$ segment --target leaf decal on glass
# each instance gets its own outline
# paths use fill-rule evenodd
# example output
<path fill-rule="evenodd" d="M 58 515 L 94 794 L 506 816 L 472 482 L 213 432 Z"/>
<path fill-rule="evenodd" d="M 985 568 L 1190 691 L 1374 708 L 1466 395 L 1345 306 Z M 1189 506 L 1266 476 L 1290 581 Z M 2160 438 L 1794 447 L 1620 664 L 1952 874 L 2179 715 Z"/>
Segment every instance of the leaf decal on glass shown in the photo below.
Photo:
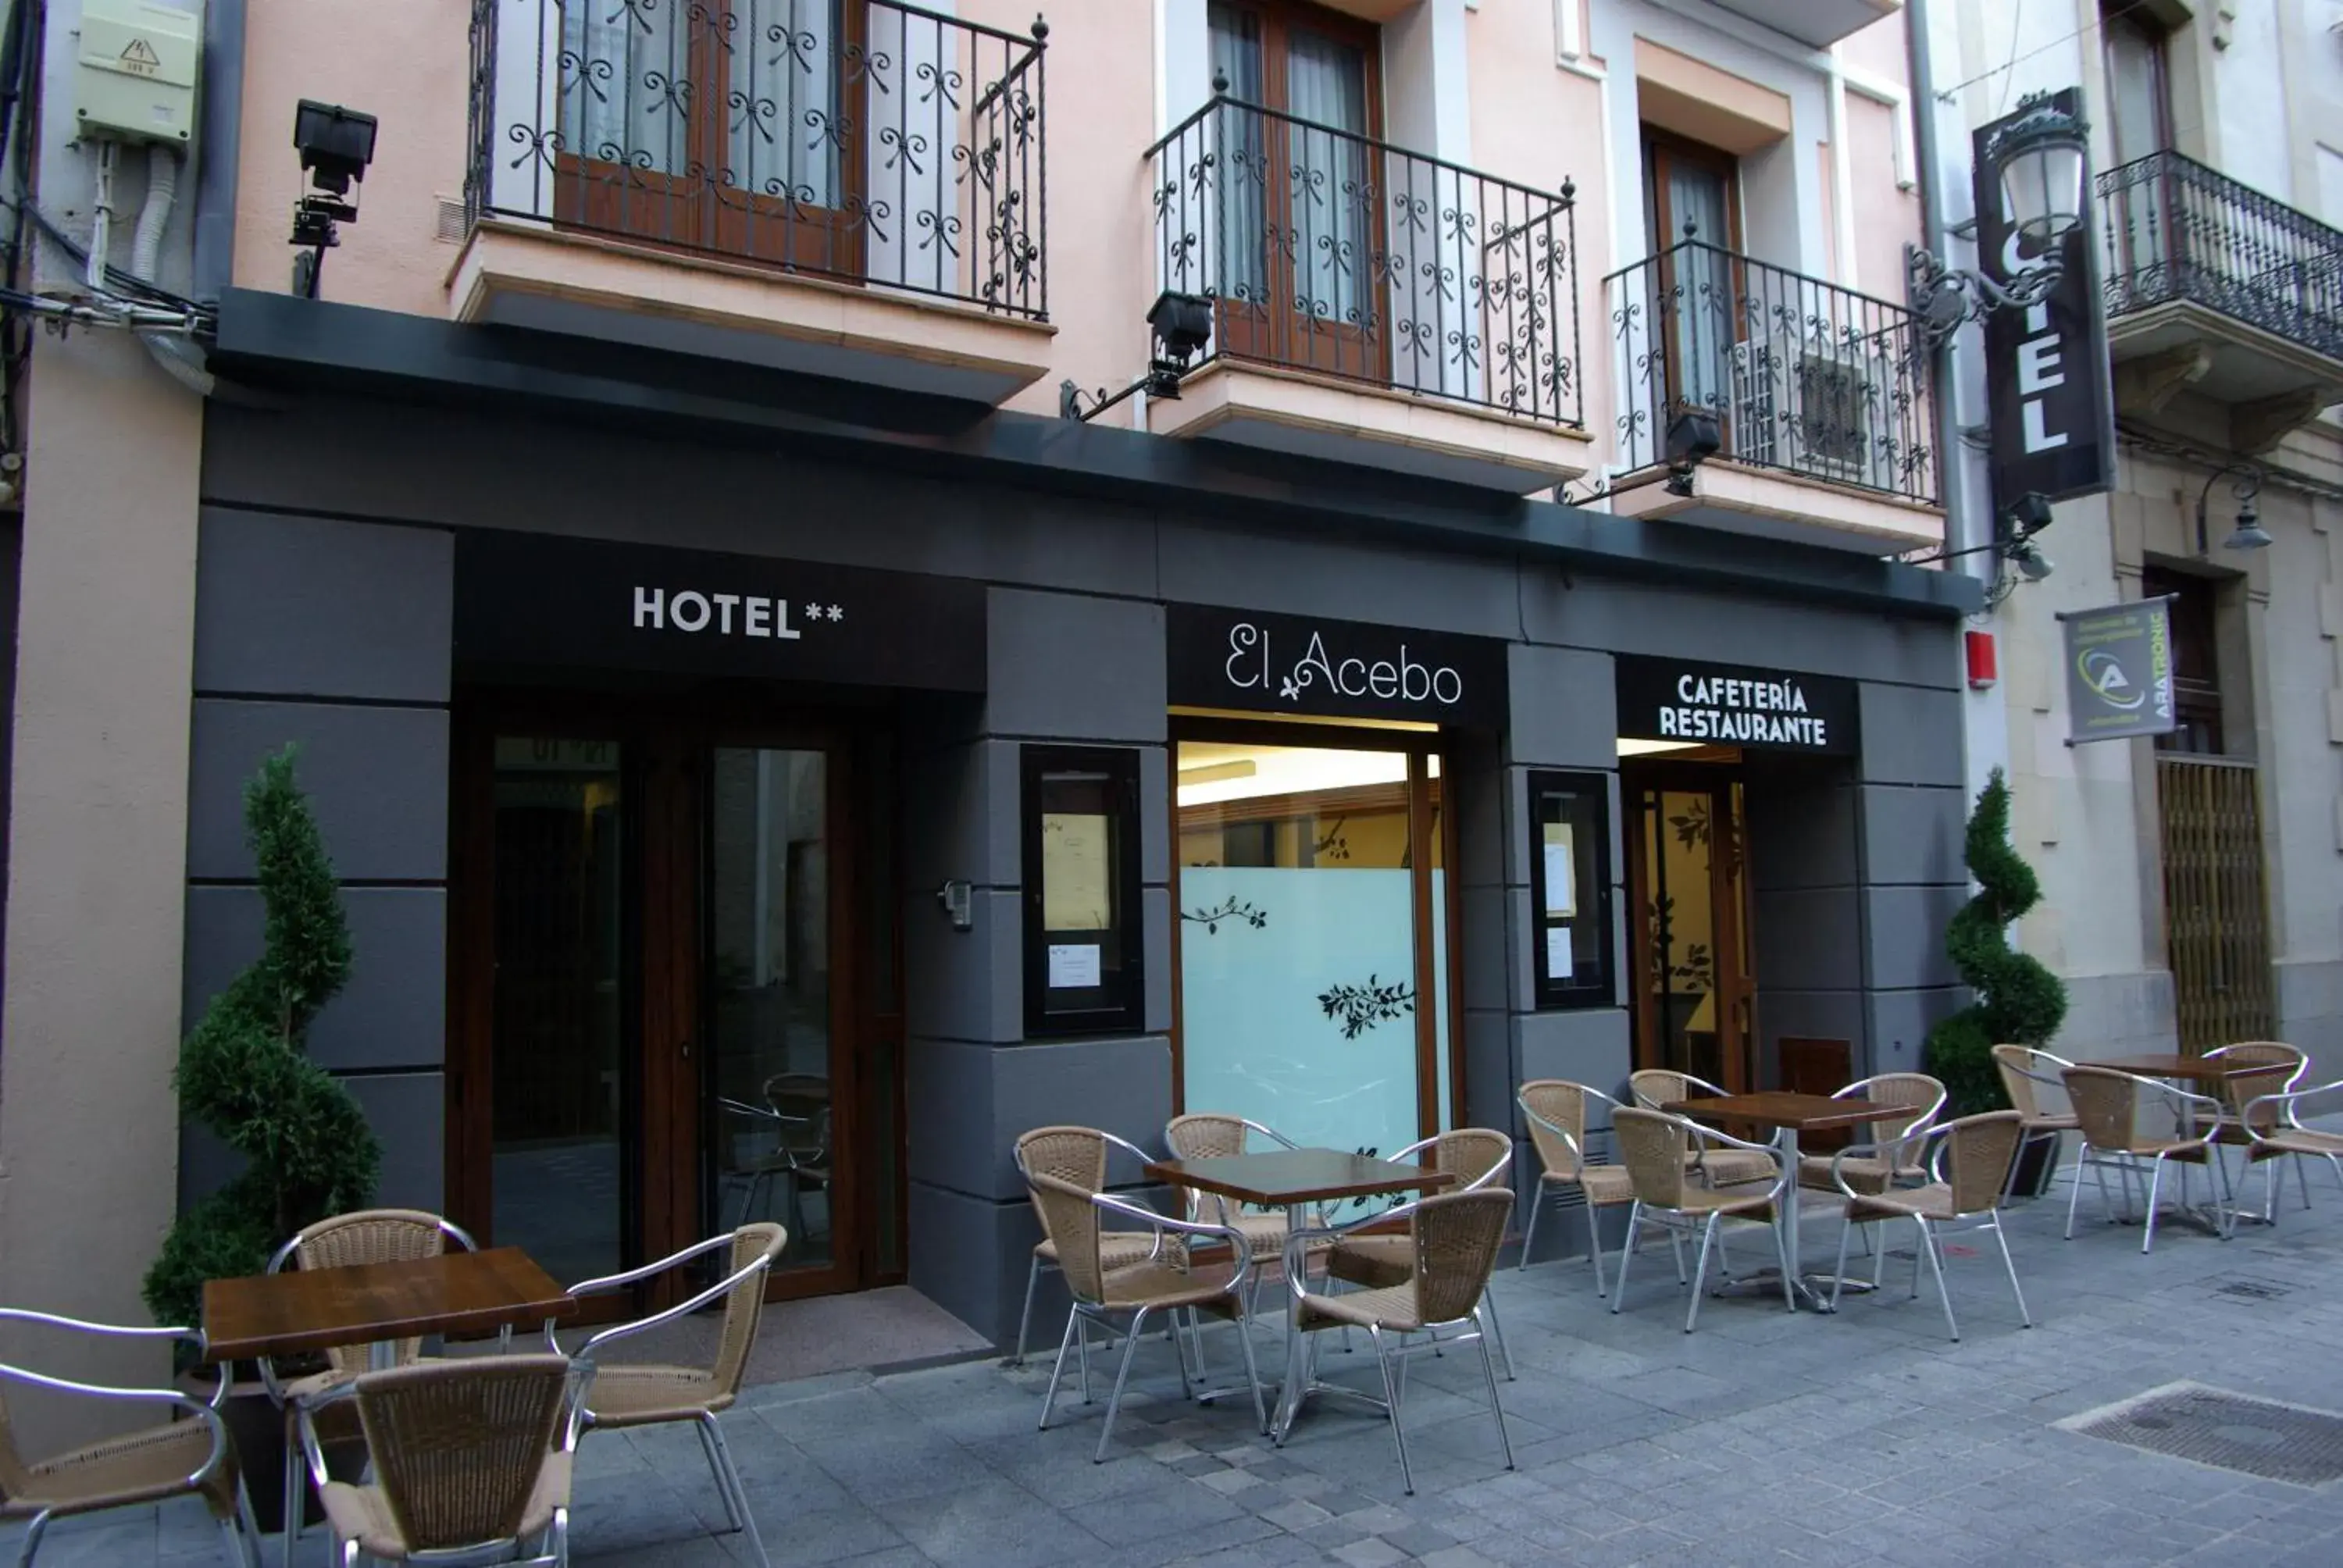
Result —
<path fill-rule="evenodd" d="M 1227 920 L 1238 920 L 1255 930 L 1265 929 L 1267 912 L 1248 901 L 1241 901 L 1232 894 L 1219 906 L 1182 911 L 1182 920 L 1204 925 L 1208 935 L 1216 934 L 1221 923 Z"/>
<path fill-rule="evenodd" d="M 1345 1040 L 1355 1040 L 1369 1028 L 1406 1016 L 1413 1012 L 1415 993 L 1413 986 L 1401 982 L 1383 984 L 1376 974 L 1371 973 L 1363 984 L 1336 984 L 1321 993 L 1317 999 L 1327 1018 L 1338 1023 Z"/>

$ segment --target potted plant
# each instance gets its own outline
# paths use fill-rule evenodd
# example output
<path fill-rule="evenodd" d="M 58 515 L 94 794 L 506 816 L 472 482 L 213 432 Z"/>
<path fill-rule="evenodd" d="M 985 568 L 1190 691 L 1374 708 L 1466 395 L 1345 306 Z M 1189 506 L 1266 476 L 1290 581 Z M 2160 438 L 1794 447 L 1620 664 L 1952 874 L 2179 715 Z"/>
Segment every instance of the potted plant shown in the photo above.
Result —
<path fill-rule="evenodd" d="M 2037 878 L 2009 842 L 2010 794 L 2002 771 L 1996 768 L 1979 796 L 1966 834 L 1965 861 L 1979 890 L 1948 924 L 1947 956 L 1976 1000 L 1933 1028 L 1926 1042 L 1926 1069 L 1946 1085 L 1948 1117 L 2006 1109 L 2010 1104 L 1990 1050 L 1997 1042 L 2045 1047 L 2062 1024 L 2067 1004 L 2064 984 L 2037 960 L 2009 948 L 2006 928 L 2039 901 Z M 2016 1192 L 2039 1196 L 2055 1167 L 2057 1141 L 2041 1139 L 2026 1145 L 2012 1185 Z"/>
<path fill-rule="evenodd" d="M 158 1323 L 198 1323 L 205 1281 L 261 1274 L 277 1248 L 307 1224 L 371 1203 L 379 1168 L 380 1148 L 354 1098 L 306 1054 L 306 1031 L 348 978 L 352 950 L 337 884 L 308 802 L 295 781 L 295 747 L 265 760 L 243 792 L 243 811 L 265 912 L 263 951 L 216 998 L 183 1043 L 174 1079 L 185 1116 L 208 1128 L 245 1161 L 239 1175 L 180 1214 L 144 1280 L 144 1300 Z M 240 1376 L 226 1412 L 264 1529 L 281 1523 L 282 1420 L 255 1376 Z"/>

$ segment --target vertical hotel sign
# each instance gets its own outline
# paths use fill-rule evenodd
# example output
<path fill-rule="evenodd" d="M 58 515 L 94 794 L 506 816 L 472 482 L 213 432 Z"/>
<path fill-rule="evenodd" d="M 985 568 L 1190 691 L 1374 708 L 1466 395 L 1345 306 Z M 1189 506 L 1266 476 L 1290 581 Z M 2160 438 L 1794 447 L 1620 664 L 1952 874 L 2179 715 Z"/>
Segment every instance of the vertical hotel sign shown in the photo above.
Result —
<path fill-rule="evenodd" d="M 1988 368 L 1992 505 L 1998 518 L 2026 494 L 2037 492 L 2053 501 L 2111 489 L 2115 450 L 2112 399 L 2094 222 L 2095 182 L 2087 156 L 2083 176 L 2084 222 L 2042 250 L 2017 234 L 2006 209 L 2000 181 L 1987 151 L 1993 136 L 2031 111 L 2023 109 L 1977 128 L 1973 138 L 1974 193 L 1979 267 L 2002 283 L 2054 255 L 2064 267 L 2058 283 L 2039 304 L 2022 309 L 1996 309 L 1984 317 L 1986 364 Z M 2080 90 L 2069 87 L 2049 96 L 2052 108 L 2081 118 Z"/>
<path fill-rule="evenodd" d="M 2090 610 L 2061 613 L 2069 712 L 2069 744 L 2167 734 L 2177 728 L 2168 598 L 2157 598 Z"/>

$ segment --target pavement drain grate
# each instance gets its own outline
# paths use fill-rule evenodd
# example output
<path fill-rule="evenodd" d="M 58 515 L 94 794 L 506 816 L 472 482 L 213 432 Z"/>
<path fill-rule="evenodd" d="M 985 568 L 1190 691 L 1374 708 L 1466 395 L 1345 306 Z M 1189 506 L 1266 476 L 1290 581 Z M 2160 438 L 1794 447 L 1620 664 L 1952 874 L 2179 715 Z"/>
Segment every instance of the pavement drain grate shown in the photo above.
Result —
<path fill-rule="evenodd" d="M 2224 1282 L 2217 1288 L 2217 1293 L 2236 1298 L 2260 1301 L 2273 1301 L 2291 1293 L 2292 1287 L 2270 1282 L 2247 1278 L 2241 1278 Z"/>
<path fill-rule="evenodd" d="M 2247 1396 L 2182 1381 L 2055 1423 L 2058 1429 L 2255 1477 L 2306 1486 L 2320 1486 L 2343 1478 L 2343 1415 Z"/>

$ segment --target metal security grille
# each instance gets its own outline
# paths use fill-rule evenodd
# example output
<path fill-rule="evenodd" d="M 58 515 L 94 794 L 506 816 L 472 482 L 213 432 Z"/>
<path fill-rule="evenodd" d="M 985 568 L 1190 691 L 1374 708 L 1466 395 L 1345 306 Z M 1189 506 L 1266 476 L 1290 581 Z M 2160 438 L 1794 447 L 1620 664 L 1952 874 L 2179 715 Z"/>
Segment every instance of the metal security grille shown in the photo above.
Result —
<path fill-rule="evenodd" d="M 2316 1487 L 2343 1478 L 2343 1416 L 2249 1397 L 2190 1382 L 2175 1382 L 2115 1405 L 2082 1413 L 2056 1423 L 2062 1430 L 2265 1479 Z"/>
<path fill-rule="evenodd" d="M 2276 1030 L 2257 774 L 2254 765 L 2229 759 L 2165 755 L 2157 759 L 2168 960 L 2174 978 L 2180 1044 L 2191 1052 L 2238 1040 L 2272 1038 Z"/>

